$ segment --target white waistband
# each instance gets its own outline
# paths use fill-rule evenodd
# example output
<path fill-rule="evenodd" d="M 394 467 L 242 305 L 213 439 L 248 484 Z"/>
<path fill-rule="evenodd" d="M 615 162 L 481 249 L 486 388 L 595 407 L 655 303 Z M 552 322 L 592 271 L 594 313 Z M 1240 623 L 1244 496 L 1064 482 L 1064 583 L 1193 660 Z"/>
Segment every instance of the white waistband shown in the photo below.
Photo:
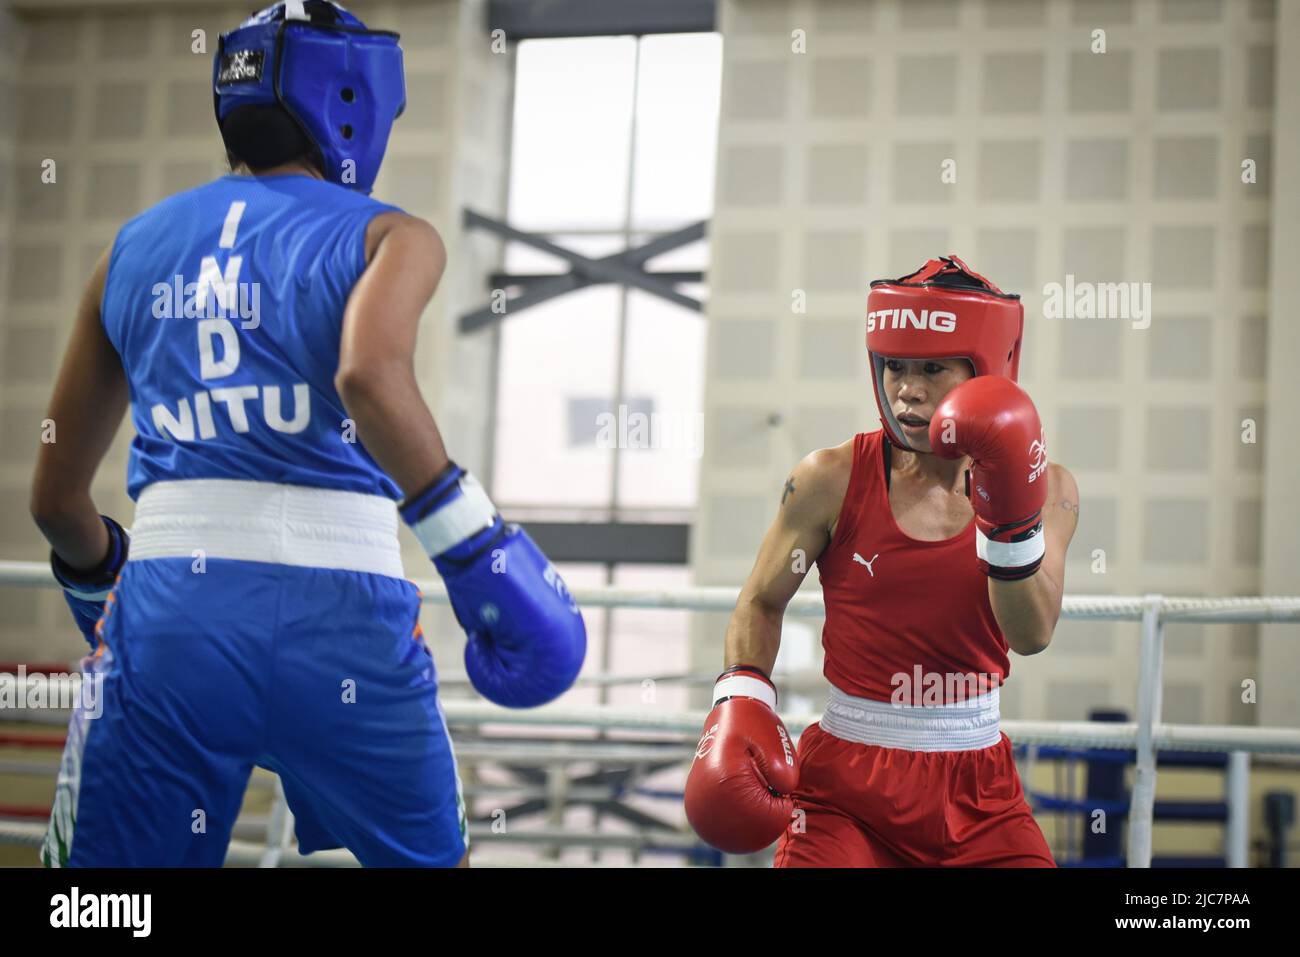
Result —
<path fill-rule="evenodd" d="M 955 751 L 978 750 L 998 744 L 1000 738 L 999 688 L 959 703 L 928 707 L 895 705 L 890 702 L 853 697 L 832 686 L 829 700 L 820 724 L 822 730 L 841 739 L 869 745 L 915 751 Z"/>
<path fill-rule="evenodd" d="M 216 558 L 355 571 L 403 578 L 404 574 L 397 535 L 397 505 L 387 498 L 355 492 L 243 480 L 195 479 L 151 483 L 140 494 L 132 527 L 129 557 L 131 561 L 173 557 Z"/>

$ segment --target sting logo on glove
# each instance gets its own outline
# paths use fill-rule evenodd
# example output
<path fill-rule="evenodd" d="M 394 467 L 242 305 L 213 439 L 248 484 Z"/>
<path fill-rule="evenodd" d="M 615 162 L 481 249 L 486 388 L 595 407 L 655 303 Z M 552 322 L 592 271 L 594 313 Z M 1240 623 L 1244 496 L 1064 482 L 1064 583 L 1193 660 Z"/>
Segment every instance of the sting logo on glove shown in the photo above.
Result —
<path fill-rule="evenodd" d="M 1043 474 L 1047 466 L 1047 458 L 1045 440 L 1045 435 L 1040 431 L 1040 437 L 1032 442 L 1029 447 L 1030 463 L 1029 483 L 1033 483 Z"/>
<path fill-rule="evenodd" d="M 712 749 L 714 743 L 719 729 L 719 725 L 715 723 L 705 731 L 698 744 L 695 756 L 696 760 L 702 759 L 706 757 Z"/>
<path fill-rule="evenodd" d="M 786 728 L 782 724 L 778 726 L 778 732 L 782 746 L 785 760 L 787 765 L 794 766 L 794 756 L 792 744 L 790 737 Z"/>

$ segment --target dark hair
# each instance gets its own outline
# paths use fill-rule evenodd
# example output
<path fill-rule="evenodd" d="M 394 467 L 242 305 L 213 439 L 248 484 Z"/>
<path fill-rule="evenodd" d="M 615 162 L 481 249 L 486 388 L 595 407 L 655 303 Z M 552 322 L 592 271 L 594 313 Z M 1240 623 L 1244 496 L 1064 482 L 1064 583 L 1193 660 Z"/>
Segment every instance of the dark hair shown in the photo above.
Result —
<path fill-rule="evenodd" d="M 241 162 L 254 172 L 298 160 L 314 166 L 324 175 L 324 165 L 318 150 L 291 116 L 279 104 L 265 104 L 239 107 L 228 114 L 221 124 L 221 132 L 226 148 L 227 158 L 233 170 Z"/>
<path fill-rule="evenodd" d="M 982 282 L 964 271 L 941 273 L 932 277 L 928 282 L 932 285 L 950 287 L 958 289 L 965 289 L 984 290 L 988 287 Z"/>

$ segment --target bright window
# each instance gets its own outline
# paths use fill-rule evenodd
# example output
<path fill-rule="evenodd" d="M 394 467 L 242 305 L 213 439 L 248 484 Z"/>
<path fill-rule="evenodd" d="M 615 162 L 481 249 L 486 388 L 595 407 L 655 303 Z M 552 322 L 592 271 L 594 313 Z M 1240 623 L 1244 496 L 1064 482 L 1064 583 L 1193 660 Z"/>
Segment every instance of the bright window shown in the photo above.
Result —
<path fill-rule="evenodd" d="M 622 509 L 689 509 L 695 505 L 702 426 L 705 320 L 701 314 L 641 290 L 606 284 L 567 293 L 507 319 L 502 325 L 493 493 L 500 505 L 600 512 Z M 545 233 L 552 241 L 591 256 L 611 255 L 710 216 L 712 206 L 722 42 L 715 33 L 525 41 L 519 45 L 508 219 L 515 227 Z M 565 273 L 569 267 L 560 259 L 511 242 L 504 265 L 511 274 Z M 705 271 L 709 263 L 706 240 L 666 253 L 646 264 L 649 271 Z M 698 299 L 705 293 L 701 283 L 677 284 L 677 290 Z"/>

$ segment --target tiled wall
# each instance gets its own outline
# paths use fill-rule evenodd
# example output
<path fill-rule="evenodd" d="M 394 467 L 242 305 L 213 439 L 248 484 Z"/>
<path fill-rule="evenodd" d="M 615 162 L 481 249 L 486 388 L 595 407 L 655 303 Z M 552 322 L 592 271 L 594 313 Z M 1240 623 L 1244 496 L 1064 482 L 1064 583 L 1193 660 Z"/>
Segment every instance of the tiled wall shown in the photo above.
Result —
<path fill-rule="evenodd" d="M 937 252 L 955 251 L 1025 299 L 1028 320 L 1022 379 L 1041 408 L 1053 456 L 1076 472 L 1085 501 L 1066 586 L 1073 593 L 1249 594 L 1262 589 L 1261 543 L 1277 505 L 1262 501 L 1266 443 L 1241 443 L 1241 419 L 1264 421 L 1269 335 L 1267 248 L 1271 224 L 1275 6 L 1259 0 L 792 0 L 723 0 L 725 59 L 711 286 L 705 454 L 694 553 L 698 581 L 733 585 L 746 576 L 789 469 L 806 452 L 876 425 L 861 342 L 866 281 L 907 271 Z M 248 4 L 36 15 L 0 14 L 0 554 L 39 561 L 46 551 L 25 510 L 40 419 L 84 275 L 125 216 L 225 170 L 207 88 L 212 41 L 247 12 Z M 402 31 L 408 71 L 408 112 L 399 122 L 376 193 L 434 221 L 448 241 L 452 265 L 421 335 L 418 372 L 455 456 L 489 474 L 493 337 L 454 338 L 455 317 L 481 303 L 498 244 L 459 228 L 461 206 L 502 213 L 511 80 L 510 54 L 491 53 L 483 29 L 483 0 L 356 3 L 364 19 Z M 1134 625 L 1064 622 L 1048 655 L 1016 660 L 1007 713 L 1076 719 L 1091 705 L 1133 706 Z M 1171 628 L 1165 713 L 1173 720 L 1253 721 L 1240 702 L 1240 678 L 1262 677 L 1256 629 L 1246 625 Z M 1143 331 L 1119 321 L 1044 320 L 1042 287 L 1065 278 L 1151 281 L 1156 319 Z M 78 651 L 57 594 L 0 586 L 0 659 L 65 657 Z M 95 487 L 103 510 L 129 516 L 122 485 L 129 426 L 124 426 Z M 725 616 L 700 616 L 693 631 L 699 668 L 717 665 Z M 1258 161 L 1258 183 L 1240 183 L 1242 159 Z M 426 578 L 422 556 L 407 548 L 409 574 Z M 41 163 L 57 162 L 57 184 L 40 183 Z M 1107 53 L 1090 53 L 1093 30 L 1105 30 Z M 208 51 L 191 53 L 192 30 L 204 29 Z M 940 183 L 938 167 L 955 160 L 956 183 Z M 1093 572 L 1093 550 L 1105 550 L 1106 573 Z"/>
<path fill-rule="evenodd" d="M 723 0 L 725 55 L 711 289 L 706 421 L 711 425 L 703 466 L 694 562 L 700 583 L 736 583 L 747 575 L 790 468 L 807 452 L 877 426 L 863 347 L 867 281 L 910 271 L 934 255 L 956 251 L 977 269 L 1025 298 L 1026 326 L 1021 378 L 1042 413 L 1051 457 L 1073 470 L 1083 495 L 1082 521 L 1071 550 L 1066 590 L 1072 593 L 1222 595 L 1258 593 L 1260 576 L 1263 443 L 1242 443 L 1242 419 L 1264 420 L 1275 10 L 1271 2 L 1196 0 Z M 1080 720 L 1092 706 L 1135 706 L 1136 627 L 1125 623 L 1063 622 L 1047 655 L 1015 660 L 1004 701 L 1008 715 Z M 1253 722 L 1255 709 L 1240 702 L 1240 678 L 1259 677 L 1256 630 L 1248 626 L 1170 627 L 1164 714 L 1172 721 Z M 1126 320 L 1044 319 L 1044 285 L 1075 280 L 1151 282 L 1155 317 L 1145 330 Z M 710 616 L 694 631 L 700 666 L 719 664 L 725 616 Z M 1258 183 L 1240 182 L 1244 158 L 1258 161 Z M 1105 31 L 1106 53 L 1091 52 L 1095 30 Z M 948 160 L 955 162 L 955 182 L 940 181 Z M 1105 572 L 1094 571 L 1095 549 L 1105 553 Z"/>

